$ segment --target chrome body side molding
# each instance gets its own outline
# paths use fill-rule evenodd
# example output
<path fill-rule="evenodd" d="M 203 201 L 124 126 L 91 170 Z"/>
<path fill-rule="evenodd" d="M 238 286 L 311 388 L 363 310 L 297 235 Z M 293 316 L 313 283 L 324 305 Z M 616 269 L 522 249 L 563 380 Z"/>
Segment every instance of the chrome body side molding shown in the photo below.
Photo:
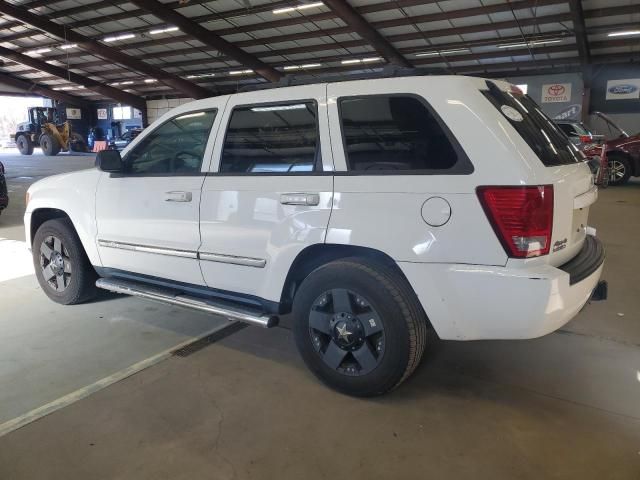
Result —
<path fill-rule="evenodd" d="M 266 260 L 257 258 L 228 255 L 222 254 L 181 250 L 152 246 L 137 244 L 126 243 L 114 241 L 99 239 L 98 244 L 102 247 L 157 254 L 163 255 L 176 256 L 184 258 L 190 258 L 216 262 L 233 264 L 258 268 L 264 268 L 266 264 Z"/>

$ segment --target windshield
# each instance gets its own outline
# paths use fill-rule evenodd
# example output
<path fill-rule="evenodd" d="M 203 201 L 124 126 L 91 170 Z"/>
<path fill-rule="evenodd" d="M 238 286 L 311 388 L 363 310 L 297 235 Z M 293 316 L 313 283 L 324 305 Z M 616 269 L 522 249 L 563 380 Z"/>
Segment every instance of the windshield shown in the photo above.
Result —
<path fill-rule="evenodd" d="M 518 90 L 510 91 L 503 91 L 493 82 L 487 81 L 488 90 L 481 91 L 495 108 L 499 110 L 536 154 L 545 166 L 554 166 L 572 164 L 583 160 L 579 152 L 557 125 L 541 111 L 537 104 L 529 97 Z"/>

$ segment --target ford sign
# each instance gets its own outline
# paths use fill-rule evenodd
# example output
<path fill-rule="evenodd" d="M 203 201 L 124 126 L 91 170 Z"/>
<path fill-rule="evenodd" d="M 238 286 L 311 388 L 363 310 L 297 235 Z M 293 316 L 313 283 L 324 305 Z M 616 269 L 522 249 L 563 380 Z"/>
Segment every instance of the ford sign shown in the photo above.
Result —
<path fill-rule="evenodd" d="M 608 92 L 612 94 L 619 95 L 631 94 L 637 91 L 638 87 L 634 85 L 630 84 L 619 84 L 621 85 L 616 85 L 609 88 Z"/>

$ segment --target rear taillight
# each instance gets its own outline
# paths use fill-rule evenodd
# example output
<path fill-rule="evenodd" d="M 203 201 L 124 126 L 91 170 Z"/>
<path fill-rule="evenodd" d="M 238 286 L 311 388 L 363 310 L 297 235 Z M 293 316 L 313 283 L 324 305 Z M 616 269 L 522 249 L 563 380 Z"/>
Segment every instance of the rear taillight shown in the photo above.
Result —
<path fill-rule="evenodd" d="M 510 257 L 525 258 L 545 255 L 549 253 L 552 232 L 553 214 L 553 186 L 548 184 L 543 186 L 485 186 L 477 188 L 477 193 L 485 212 L 505 250 Z"/>
<path fill-rule="evenodd" d="M 592 137 L 589 135 L 582 135 L 579 137 L 581 143 L 592 143 Z"/>

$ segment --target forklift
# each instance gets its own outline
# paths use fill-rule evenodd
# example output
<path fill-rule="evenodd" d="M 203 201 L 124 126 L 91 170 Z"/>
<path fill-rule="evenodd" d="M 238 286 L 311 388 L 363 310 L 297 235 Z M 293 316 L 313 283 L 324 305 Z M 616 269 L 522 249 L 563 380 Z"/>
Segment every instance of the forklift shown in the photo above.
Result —
<path fill-rule="evenodd" d="M 15 144 L 22 155 L 32 155 L 35 146 L 39 145 L 45 155 L 50 156 L 55 156 L 61 151 L 87 152 L 86 143 L 82 135 L 71 131 L 71 125 L 69 121 L 61 121 L 56 108 L 48 107 L 30 107 L 28 111 L 28 121 L 18 124 L 15 136 Z"/>

